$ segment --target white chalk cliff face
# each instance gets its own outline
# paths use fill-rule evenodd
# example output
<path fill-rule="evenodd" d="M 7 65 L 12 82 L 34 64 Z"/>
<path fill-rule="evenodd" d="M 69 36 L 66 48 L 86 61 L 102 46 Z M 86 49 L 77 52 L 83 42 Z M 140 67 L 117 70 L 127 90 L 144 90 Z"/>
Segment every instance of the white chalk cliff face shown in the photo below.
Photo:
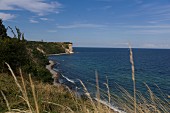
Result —
<path fill-rule="evenodd" d="M 65 48 L 65 53 L 70 54 L 74 53 L 73 50 L 72 44 L 68 44 L 68 48 L 69 49 Z"/>

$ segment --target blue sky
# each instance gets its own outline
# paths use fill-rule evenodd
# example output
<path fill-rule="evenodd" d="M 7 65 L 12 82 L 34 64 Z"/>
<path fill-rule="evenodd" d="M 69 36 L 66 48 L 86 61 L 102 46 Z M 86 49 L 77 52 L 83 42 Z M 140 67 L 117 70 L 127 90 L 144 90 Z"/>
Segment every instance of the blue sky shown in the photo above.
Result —
<path fill-rule="evenodd" d="M 74 46 L 79 47 L 123 47 L 127 48 L 130 41 L 132 47 L 141 48 L 170 48 L 170 0 L 0 0 L 0 18 L 2 18 L 6 26 L 10 26 L 14 28 L 16 26 L 20 28 L 22 32 L 24 32 L 27 40 L 39 40 L 59 42 L 65 42 L 63 41 L 73 42 Z"/>

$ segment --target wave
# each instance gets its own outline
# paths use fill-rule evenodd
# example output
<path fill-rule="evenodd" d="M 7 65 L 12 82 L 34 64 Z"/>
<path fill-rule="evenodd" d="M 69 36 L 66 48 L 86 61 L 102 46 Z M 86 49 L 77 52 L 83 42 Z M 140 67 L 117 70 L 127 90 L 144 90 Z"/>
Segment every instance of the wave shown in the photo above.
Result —
<path fill-rule="evenodd" d="M 74 84 L 75 84 L 75 81 L 68 78 L 62 74 L 61 74 L 63 78 L 64 78 L 68 81 Z"/>
<path fill-rule="evenodd" d="M 74 84 L 75 84 L 75 81 L 71 79 L 70 79 L 62 74 L 62 73 L 59 74 L 63 76 L 62 77 L 66 79 L 68 81 Z M 59 72 L 59 70 L 55 68 L 53 68 L 54 71 Z"/>
<path fill-rule="evenodd" d="M 97 99 L 98 98 L 94 98 L 94 99 L 102 104 L 106 105 L 107 106 L 111 109 L 115 111 L 115 112 L 122 113 L 127 113 L 125 111 L 119 110 L 119 108 L 112 105 L 106 101 Z"/>
<path fill-rule="evenodd" d="M 55 68 L 53 68 L 54 71 L 59 72 L 59 70 Z"/>

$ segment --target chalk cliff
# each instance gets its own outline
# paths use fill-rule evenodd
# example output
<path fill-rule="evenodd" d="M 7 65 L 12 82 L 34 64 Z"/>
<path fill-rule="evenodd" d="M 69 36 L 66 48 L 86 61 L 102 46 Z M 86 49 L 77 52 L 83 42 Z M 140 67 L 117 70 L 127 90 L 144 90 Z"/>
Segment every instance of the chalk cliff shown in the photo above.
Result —
<path fill-rule="evenodd" d="M 72 43 L 71 43 L 67 45 L 67 48 L 65 48 L 65 53 L 70 54 L 74 53 L 73 50 L 72 44 L 73 45 Z"/>

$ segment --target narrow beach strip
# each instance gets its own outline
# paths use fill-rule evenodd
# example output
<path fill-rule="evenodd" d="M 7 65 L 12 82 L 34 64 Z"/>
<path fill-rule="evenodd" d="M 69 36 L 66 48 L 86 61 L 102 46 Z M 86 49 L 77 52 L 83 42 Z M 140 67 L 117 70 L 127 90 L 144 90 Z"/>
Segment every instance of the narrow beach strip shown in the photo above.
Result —
<path fill-rule="evenodd" d="M 46 69 L 49 70 L 52 75 L 53 80 L 54 78 L 53 84 L 58 86 L 59 84 L 59 80 L 58 82 L 59 77 L 59 73 L 53 70 L 53 66 L 57 63 L 53 62 L 55 61 L 49 60 L 49 65 L 46 65 Z"/>

